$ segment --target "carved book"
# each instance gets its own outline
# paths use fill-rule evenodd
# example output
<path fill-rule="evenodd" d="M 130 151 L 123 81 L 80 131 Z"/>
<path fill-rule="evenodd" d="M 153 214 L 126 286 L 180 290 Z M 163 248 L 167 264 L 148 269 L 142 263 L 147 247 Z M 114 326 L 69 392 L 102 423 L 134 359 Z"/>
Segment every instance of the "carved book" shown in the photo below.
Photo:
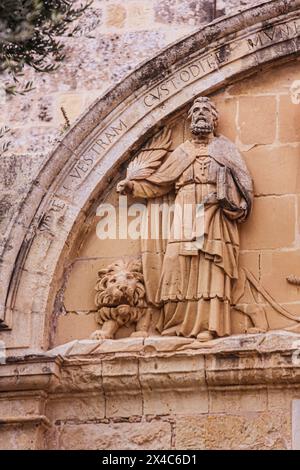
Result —
<path fill-rule="evenodd" d="M 227 168 L 225 167 L 220 167 L 218 171 L 217 180 L 217 199 L 220 201 L 225 201 L 229 202 L 229 200 L 227 192 L 228 187 L 227 180 Z"/>
<path fill-rule="evenodd" d="M 217 199 L 221 202 L 222 206 L 228 209 L 233 210 L 238 210 L 239 208 L 234 201 L 234 199 L 229 181 L 230 175 L 230 170 L 226 167 L 219 167 L 217 178 Z"/>

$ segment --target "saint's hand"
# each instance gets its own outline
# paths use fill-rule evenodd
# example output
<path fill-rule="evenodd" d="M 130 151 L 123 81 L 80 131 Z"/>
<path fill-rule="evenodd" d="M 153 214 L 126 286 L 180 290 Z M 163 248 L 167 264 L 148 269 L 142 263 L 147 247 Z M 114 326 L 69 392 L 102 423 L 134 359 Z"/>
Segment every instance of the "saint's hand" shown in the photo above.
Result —
<path fill-rule="evenodd" d="M 116 191 L 119 193 L 123 195 L 132 193 L 133 189 L 133 182 L 127 179 L 123 179 L 125 180 L 120 181 L 117 185 Z"/>
<path fill-rule="evenodd" d="M 205 196 L 205 197 L 203 201 L 204 204 L 216 204 L 218 202 L 217 197 L 217 196 L 216 192 L 212 192 Z"/>
<path fill-rule="evenodd" d="M 247 210 L 247 208 L 248 206 L 246 201 L 242 201 L 240 205 L 240 209 L 245 210 L 243 211 Z"/>

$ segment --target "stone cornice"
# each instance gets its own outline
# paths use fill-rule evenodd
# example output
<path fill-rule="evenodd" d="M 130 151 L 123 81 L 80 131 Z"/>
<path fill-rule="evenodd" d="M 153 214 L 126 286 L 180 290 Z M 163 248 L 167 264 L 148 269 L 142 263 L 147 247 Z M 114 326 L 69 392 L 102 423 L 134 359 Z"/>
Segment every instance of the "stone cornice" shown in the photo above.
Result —
<path fill-rule="evenodd" d="M 5 418 L 1 418 L 0 421 L 0 426 L 3 425 L 17 425 L 15 424 L 22 425 L 41 425 L 47 428 L 51 428 L 51 424 L 48 418 L 44 415 L 27 415 L 23 416 L 12 416 Z"/>
<path fill-rule="evenodd" d="M 59 356 L 55 358 L 36 356 L 35 357 L 29 356 L 27 357 L 22 357 L 8 358 L 6 364 L 0 365 L 0 392 L 23 391 L 47 391 L 60 375 L 60 369 L 63 361 Z"/>
<path fill-rule="evenodd" d="M 140 343 L 134 339 L 131 351 L 97 352 L 82 354 L 83 346 L 79 340 L 76 348 L 66 353 L 64 357 L 54 350 L 44 355 L 29 356 L 21 358 L 8 358 L 8 362 L 0 367 L 0 389 L 1 393 L 17 391 L 44 391 L 50 394 L 79 393 L 89 393 L 102 390 L 104 394 L 111 393 L 128 393 L 160 390 L 166 391 L 207 390 L 221 387 L 274 387 L 300 385 L 300 362 L 298 355 L 299 335 L 282 332 L 263 335 L 245 335 L 217 341 L 210 347 L 197 347 L 197 343 L 184 344 L 184 339 L 176 350 L 173 338 L 155 339 L 157 349 L 154 349 L 152 338 Z M 115 340 L 115 347 L 122 346 L 122 340 Z M 105 345 L 105 342 L 98 342 L 98 346 Z M 152 349 L 148 348 L 152 341 Z"/>

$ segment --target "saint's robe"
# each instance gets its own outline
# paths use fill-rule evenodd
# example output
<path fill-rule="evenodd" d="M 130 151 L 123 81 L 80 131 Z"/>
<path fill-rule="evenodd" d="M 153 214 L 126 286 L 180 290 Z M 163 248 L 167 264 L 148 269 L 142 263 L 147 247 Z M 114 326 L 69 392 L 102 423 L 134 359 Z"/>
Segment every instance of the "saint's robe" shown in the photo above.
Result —
<path fill-rule="evenodd" d="M 187 337 L 195 337 L 202 331 L 208 330 L 219 336 L 231 335 L 230 312 L 232 301 L 232 291 L 238 276 L 239 241 L 238 224 L 246 219 L 250 212 L 252 204 L 252 181 L 245 164 L 236 147 L 226 137 L 216 137 L 203 149 L 189 141 L 185 142 L 172 152 L 158 170 L 147 179 L 133 181 L 133 196 L 149 199 L 149 202 L 161 202 L 169 195 L 175 193 L 175 205 L 182 208 L 182 221 L 188 220 L 184 213 L 188 207 L 194 220 L 200 203 L 204 205 L 204 236 L 201 243 L 191 237 L 195 235 L 195 220 L 191 224 L 192 232 L 184 230 L 184 221 L 179 236 L 173 225 L 168 240 L 142 240 L 143 269 L 148 300 L 151 304 L 161 308 L 161 314 L 156 328 L 164 335 L 181 335 Z"/>

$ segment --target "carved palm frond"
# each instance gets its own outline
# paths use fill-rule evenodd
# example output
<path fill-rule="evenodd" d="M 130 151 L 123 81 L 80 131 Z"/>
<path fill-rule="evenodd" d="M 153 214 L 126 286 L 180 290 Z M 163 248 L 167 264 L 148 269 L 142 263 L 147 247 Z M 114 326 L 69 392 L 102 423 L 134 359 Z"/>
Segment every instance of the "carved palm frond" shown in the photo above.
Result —
<path fill-rule="evenodd" d="M 151 140 L 145 147 L 142 151 L 129 165 L 127 169 L 127 179 L 132 180 L 144 179 L 150 176 L 161 163 L 162 159 L 164 158 L 172 143 L 171 136 L 172 133 L 170 129 L 166 127 L 162 132 L 155 136 Z"/>
<path fill-rule="evenodd" d="M 291 275 L 286 278 L 289 283 L 293 285 L 300 286 L 300 277 L 292 275 Z"/>

